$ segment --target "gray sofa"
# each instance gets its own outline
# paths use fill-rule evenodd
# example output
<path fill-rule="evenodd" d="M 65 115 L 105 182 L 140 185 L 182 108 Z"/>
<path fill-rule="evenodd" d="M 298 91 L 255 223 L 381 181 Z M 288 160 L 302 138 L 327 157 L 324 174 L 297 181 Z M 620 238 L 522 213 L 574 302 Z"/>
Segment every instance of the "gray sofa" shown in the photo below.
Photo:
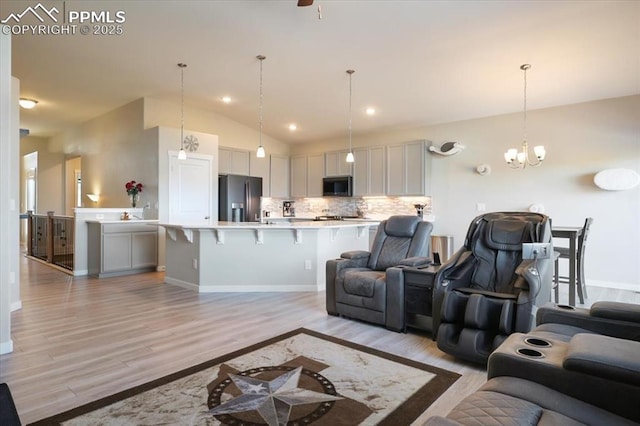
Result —
<path fill-rule="evenodd" d="M 538 326 L 529 332 L 512 334 L 490 356 L 488 362 L 488 383 L 453 409 L 446 419 L 434 419 L 426 424 L 529 424 L 560 425 L 571 424 L 620 425 L 640 423 L 640 325 L 640 306 L 614 302 L 597 302 L 589 309 L 549 304 L 539 309 L 536 315 Z"/>
<path fill-rule="evenodd" d="M 432 223 L 422 221 L 419 217 L 396 215 L 380 223 L 370 252 L 361 250 L 342 253 L 340 258 L 326 261 L 326 310 L 331 315 L 339 315 L 382 325 L 394 331 L 404 331 L 404 267 L 418 267 L 430 265 L 430 239 Z"/>
<path fill-rule="evenodd" d="M 473 426 L 498 425 L 504 426 L 513 425 L 537 425 L 552 426 L 599 425 L 613 426 L 638 425 L 633 421 L 622 417 L 534 382 L 514 377 L 497 377 L 490 380 L 477 391 L 466 398 L 460 403 L 445 417 L 435 416 L 427 420 L 424 426 L 456 426 L 460 425 Z"/>

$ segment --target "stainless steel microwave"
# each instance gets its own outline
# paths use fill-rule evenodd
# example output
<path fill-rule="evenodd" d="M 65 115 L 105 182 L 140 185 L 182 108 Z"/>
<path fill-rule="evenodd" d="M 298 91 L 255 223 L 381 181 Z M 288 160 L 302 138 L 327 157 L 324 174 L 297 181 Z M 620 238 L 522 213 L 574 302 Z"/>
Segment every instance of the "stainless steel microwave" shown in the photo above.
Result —
<path fill-rule="evenodd" d="M 327 177 L 323 178 L 323 196 L 337 196 L 352 197 L 352 176 L 337 176 L 335 177 Z"/>

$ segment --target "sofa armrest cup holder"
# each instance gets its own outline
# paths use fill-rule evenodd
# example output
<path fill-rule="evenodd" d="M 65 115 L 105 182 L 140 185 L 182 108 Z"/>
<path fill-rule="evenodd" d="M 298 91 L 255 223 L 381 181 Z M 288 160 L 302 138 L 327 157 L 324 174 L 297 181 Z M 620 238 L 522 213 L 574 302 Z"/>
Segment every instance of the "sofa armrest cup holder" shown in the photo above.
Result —
<path fill-rule="evenodd" d="M 528 337 L 524 339 L 524 342 L 528 345 L 535 347 L 542 348 L 549 348 L 553 346 L 552 343 L 544 339 L 539 338 L 535 337 Z"/>
<path fill-rule="evenodd" d="M 576 308 L 574 306 L 562 304 L 557 304 L 556 307 L 561 309 L 570 310 L 575 310 Z"/>
<path fill-rule="evenodd" d="M 516 349 L 516 352 L 520 355 L 528 358 L 532 358 L 541 359 L 545 357 L 543 353 L 539 351 L 534 349 L 521 347 L 521 348 Z"/>

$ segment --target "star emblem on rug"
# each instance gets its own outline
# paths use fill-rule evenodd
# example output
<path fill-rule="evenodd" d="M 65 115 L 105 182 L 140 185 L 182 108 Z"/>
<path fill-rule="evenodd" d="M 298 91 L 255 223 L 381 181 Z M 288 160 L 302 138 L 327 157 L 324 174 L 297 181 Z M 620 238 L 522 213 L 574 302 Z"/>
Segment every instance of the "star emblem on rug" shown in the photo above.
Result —
<path fill-rule="evenodd" d="M 303 367 L 297 367 L 269 381 L 241 375 L 229 374 L 229 377 L 241 392 L 241 395 L 211 409 L 210 413 L 214 415 L 257 411 L 269 426 L 286 425 L 288 421 L 293 406 L 314 403 L 319 403 L 343 399 L 342 397 L 314 391 L 298 387 L 301 373 Z"/>

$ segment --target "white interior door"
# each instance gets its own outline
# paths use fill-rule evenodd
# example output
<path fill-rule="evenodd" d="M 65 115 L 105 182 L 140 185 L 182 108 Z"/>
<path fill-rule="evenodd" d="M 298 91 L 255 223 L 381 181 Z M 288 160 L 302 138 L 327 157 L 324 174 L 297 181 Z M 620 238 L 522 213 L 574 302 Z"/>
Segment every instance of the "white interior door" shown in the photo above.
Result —
<path fill-rule="evenodd" d="M 178 160 L 176 153 L 169 153 L 169 222 L 177 224 L 207 224 L 216 219 L 212 213 L 214 196 L 217 199 L 217 175 L 215 188 L 212 175 L 213 157 L 209 155 L 195 154 L 190 154 L 186 160 Z"/>

